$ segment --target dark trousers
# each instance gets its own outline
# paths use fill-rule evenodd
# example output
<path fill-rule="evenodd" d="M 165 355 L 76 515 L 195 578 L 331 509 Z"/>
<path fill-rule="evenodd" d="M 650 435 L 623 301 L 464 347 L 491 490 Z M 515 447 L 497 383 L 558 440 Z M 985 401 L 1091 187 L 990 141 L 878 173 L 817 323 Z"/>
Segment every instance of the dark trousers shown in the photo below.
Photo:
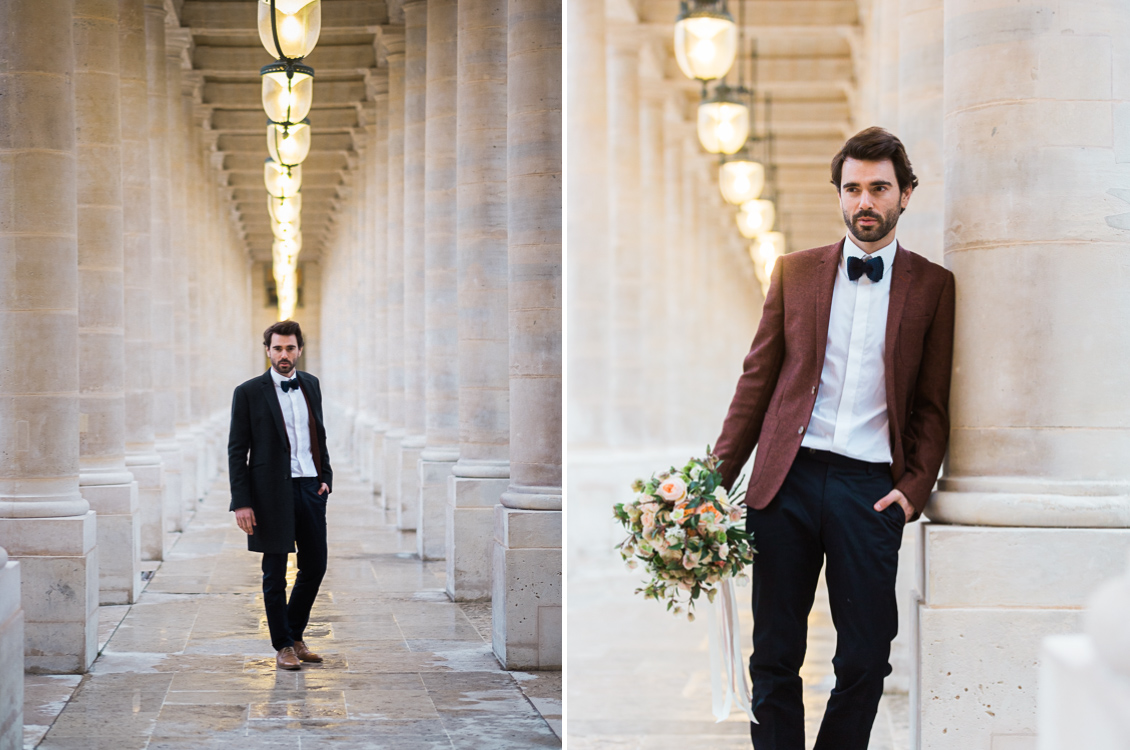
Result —
<path fill-rule="evenodd" d="M 264 553 L 262 561 L 264 602 L 272 646 L 277 651 L 301 641 L 327 565 L 326 504 L 328 495 L 316 494 L 321 482 L 316 478 L 297 478 L 293 480 L 293 488 L 298 571 L 288 604 L 286 594 L 287 553 Z"/>
<path fill-rule="evenodd" d="M 823 562 L 827 557 L 826 577 L 832 618 L 838 634 L 833 664 L 836 680 L 815 745 L 816 750 L 866 750 L 885 678 L 890 672 L 890 643 L 897 633 L 896 572 L 905 514 L 896 502 L 880 513 L 872 506 L 893 488 L 888 465 L 867 463 L 802 447 L 779 493 L 766 508 L 747 512 L 747 525 L 758 551 L 752 569 L 754 628 L 754 653 L 750 661 L 753 709 L 760 724 L 750 724 L 754 750 L 803 750 L 805 746 L 802 682 L 799 672 L 806 653 L 807 623 Z"/>

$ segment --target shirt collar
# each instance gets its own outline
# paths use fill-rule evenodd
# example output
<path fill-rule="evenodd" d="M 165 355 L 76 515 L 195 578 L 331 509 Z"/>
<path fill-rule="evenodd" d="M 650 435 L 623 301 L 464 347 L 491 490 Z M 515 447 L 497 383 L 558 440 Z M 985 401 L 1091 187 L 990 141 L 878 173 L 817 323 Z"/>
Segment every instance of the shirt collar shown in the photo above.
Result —
<path fill-rule="evenodd" d="M 293 379 L 296 375 L 291 378 L 287 378 L 281 375 L 272 367 L 269 370 L 275 387 L 279 388 L 281 383 L 288 380 Z"/>
<path fill-rule="evenodd" d="M 891 242 L 873 254 L 868 255 L 854 243 L 850 233 L 846 233 L 840 265 L 846 269 L 847 257 L 855 257 L 866 259 L 877 257 L 882 258 L 884 266 L 884 278 L 888 278 L 887 274 L 893 267 L 897 249 L 897 238 L 893 238 Z"/>

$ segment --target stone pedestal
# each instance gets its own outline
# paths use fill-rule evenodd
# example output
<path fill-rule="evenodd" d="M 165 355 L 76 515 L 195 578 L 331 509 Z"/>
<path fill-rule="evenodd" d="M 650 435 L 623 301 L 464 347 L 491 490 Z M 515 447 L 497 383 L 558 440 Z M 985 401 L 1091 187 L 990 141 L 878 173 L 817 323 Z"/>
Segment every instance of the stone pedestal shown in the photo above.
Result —
<path fill-rule="evenodd" d="M 175 439 L 157 442 L 156 449 L 162 463 L 164 482 L 162 489 L 163 532 L 179 531 L 183 529 L 184 506 L 181 487 L 182 461 L 181 447 Z M 164 541 L 162 539 L 162 556 L 163 560 Z"/>
<path fill-rule="evenodd" d="M 134 477 L 138 488 L 138 509 L 141 559 L 151 561 L 164 560 L 164 476 L 160 455 L 154 454 L 126 454 L 126 465 Z"/>
<path fill-rule="evenodd" d="M 493 650 L 508 670 L 537 670 L 562 669 L 562 520 L 560 511 L 528 511 L 496 506 L 494 514 L 494 534 L 492 604 Z"/>
<path fill-rule="evenodd" d="M 402 455 L 402 441 L 405 435 L 403 427 L 390 429 L 385 435 L 383 443 L 384 481 L 383 504 L 386 509 L 394 513 L 399 513 Z"/>
<path fill-rule="evenodd" d="M 83 515 L 51 518 L 0 518 L 0 541 L 13 559 L 21 563 L 21 600 L 25 621 L 24 669 L 33 673 L 84 673 L 97 655 L 98 599 L 99 595 L 97 538 L 95 513 L 90 511 Z"/>
<path fill-rule="evenodd" d="M 422 560 L 436 560 L 445 558 L 448 488 L 448 480 L 457 458 L 456 451 L 446 452 L 425 448 L 418 465 L 419 498 L 416 531 L 417 552 Z"/>
<path fill-rule="evenodd" d="M 498 499 L 509 485 L 509 478 L 481 479 L 450 475 L 448 479 L 447 503 L 445 510 L 446 566 L 446 592 L 454 601 L 477 601 L 489 599 L 492 593 L 494 533 L 494 514 Z"/>
<path fill-rule="evenodd" d="M 198 473 L 197 463 L 200 459 L 196 436 L 190 429 L 178 427 L 176 439 L 180 448 L 181 462 L 181 468 L 180 481 L 181 485 L 180 504 L 181 511 L 180 520 L 181 525 L 175 530 L 182 531 L 187 520 L 187 516 L 194 510 L 196 502 L 199 496 L 197 487 Z"/>
<path fill-rule="evenodd" d="M 995 750 L 999 748 L 1035 748 L 1038 669 L 1043 637 L 1080 631 L 1086 598 L 1114 571 L 1122 566 L 1130 549 L 1130 529 L 1082 529 L 977 527 L 923 523 L 921 582 L 924 588 L 912 630 L 918 634 L 918 662 L 911 693 L 912 747 L 928 750 Z"/>
<path fill-rule="evenodd" d="M 21 750 L 23 746 L 23 715 L 24 687 L 23 660 L 24 638 L 23 625 L 24 615 L 21 605 L 20 582 L 20 564 L 15 561 L 9 561 L 6 552 L 0 547 L 0 750 Z"/>
<path fill-rule="evenodd" d="M 399 465 L 398 469 L 399 481 L 398 498 L 396 504 L 397 527 L 401 530 L 415 530 L 419 513 L 420 491 L 420 471 L 418 465 L 424 446 L 423 436 L 408 436 L 398 443 L 399 453 Z"/>
<path fill-rule="evenodd" d="M 117 476 L 106 474 L 80 475 L 80 486 L 83 496 L 97 515 L 97 542 L 99 550 L 99 603 L 105 605 L 133 604 L 141 592 L 140 544 L 141 522 L 138 498 L 138 486 L 129 472 L 121 472 Z"/>

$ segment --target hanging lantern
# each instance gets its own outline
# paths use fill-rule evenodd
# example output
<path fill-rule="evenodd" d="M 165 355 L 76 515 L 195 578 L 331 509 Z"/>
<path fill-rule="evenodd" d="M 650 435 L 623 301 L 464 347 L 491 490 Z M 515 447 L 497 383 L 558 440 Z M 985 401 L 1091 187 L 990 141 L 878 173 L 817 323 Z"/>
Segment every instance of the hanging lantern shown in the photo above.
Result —
<path fill-rule="evenodd" d="M 302 205 L 302 196 L 300 192 L 291 198 L 279 198 L 271 196 L 268 197 L 268 209 L 272 220 L 279 223 L 300 221 Z"/>
<path fill-rule="evenodd" d="M 278 300 L 279 321 L 292 319 L 297 305 L 298 298 L 297 285 L 298 281 L 296 269 L 294 271 L 280 278 L 276 276 L 276 292 Z"/>
<path fill-rule="evenodd" d="M 755 267 L 755 271 L 763 291 L 763 295 L 767 293 L 771 278 L 772 271 L 778 258 L 785 254 L 785 236 L 782 232 L 769 231 L 759 234 L 748 250 Z"/>
<path fill-rule="evenodd" d="M 293 126 L 306 119 L 312 105 L 314 69 L 304 65 L 276 62 L 261 68 L 262 89 L 261 96 L 263 106 L 269 119 L 276 123 Z"/>
<path fill-rule="evenodd" d="M 750 131 L 749 107 L 734 95 L 735 90 L 722 83 L 716 87 L 713 95 L 698 105 L 697 131 L 700 142 L 704 149 L 710 153 L 735 154 L 747 141 Z"/>
<path fill-rule="evenodd" d="M 269 121 L 267 128 L 267 137 L 268 151 L 272 159 L 285 166 L 295 166 L 302 163 L 309 154 L 311 143 L 311 131 L 308 118 L 299 123 L 290 125 Z"/>
<path fill-rule="evenodd" d="M 272 220 L 271 225 L 273 235 L 276 239 L 283 240 L 292 239 L 300 235 L 301 229 L 301 225 L 299 219 L 292 222 L 276 222 Z"/>
<path fill-rule="evenodd" d="M 685 1 L 681 3 L 680 12 L 675 24 L 674 45 L 676 60 L 681 71 L 689 78 L 701 80 L 712 80 L 725 76 L 732 66 L 736 57 L 738 45 L 738 30 L 733 18 L 725 8 L 724 2 L 692 0 L 692 8 Z"/>
<path fill-rule="evenodd" d="M 276 239 L 272 245 L 272 258 L 275 265 L 296 266 L 296 260 L 302 249 L 302 238 L 300 233 L 294 237 L 287 239 Z"/>
<path fill-rule="evenodd" d="M 752 159 L 746 154 L 740 152 L 738 156 L 723 162 L 720 168 L 719 180 L 721 192 L 725 200 L 734 205 L 741 205 L 759 197 L 765 183 L 765 169 L 761 163 Z"/>
<path fill-rule="evenodd" d="M 295 196 L 301 188 L 302 180 L 302 170 L 301 166 L 288 167 L 280 164 L 271 159 L 266 159 L 264 170 L 264 181 L 268 194 L 276 198 L 289 198 Z"/>
<path fill-rule="evenodd" d="M 773 202 L 769 200 L 754 200 L 743 203 L 736 217 L 737 224 L 740 232 L 744 237 L 752 239 L 763 233 L 768 233 L 772 228 L 775 221 L 775 207 Z"/>
<path fill-rule="evenodd" d="M 305 57 L 313 50 L 319 38 L 321 21 L 321 0 L 260 0 L 258 7 L 258 29 L 261 42 L 268 53 L 280 59 L 299 59 Z"/>

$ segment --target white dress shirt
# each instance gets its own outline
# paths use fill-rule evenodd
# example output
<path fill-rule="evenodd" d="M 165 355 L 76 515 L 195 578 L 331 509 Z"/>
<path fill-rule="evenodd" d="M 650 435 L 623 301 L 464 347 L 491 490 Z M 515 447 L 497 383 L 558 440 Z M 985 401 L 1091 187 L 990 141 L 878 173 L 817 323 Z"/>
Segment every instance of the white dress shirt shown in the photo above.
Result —
<path fill-rule="evenodd" d="M 849 233 L 845 241 L 834 284 L 825 357 L 813 413 L 801 446 L 832 452 L 867 462 L 888 463 L 892 461 L 887 406 L 884 362 L 885 338 L 890 288 L 897 243 L 893 241 L 870 256 L 855 245 Z M 848 279 L 847 258 L 852 256 L 867 260 L 873 257 L 882 257 L 884 268 L 881 280 L 873 283 L 865 274 L 856 281 Z"/>
<path fill-rule="evenodd" d="M 272 367 L 270 371 L 283 416 L 290 447 L 291 474 L 293 478 L 304 477 L 316 477 L 317 473 L 310 444 L 309 415 L 306 400 L 299 388 L 292 388 L 284 393 L 280 384 L 288 379 L 281 375 Z"/>

